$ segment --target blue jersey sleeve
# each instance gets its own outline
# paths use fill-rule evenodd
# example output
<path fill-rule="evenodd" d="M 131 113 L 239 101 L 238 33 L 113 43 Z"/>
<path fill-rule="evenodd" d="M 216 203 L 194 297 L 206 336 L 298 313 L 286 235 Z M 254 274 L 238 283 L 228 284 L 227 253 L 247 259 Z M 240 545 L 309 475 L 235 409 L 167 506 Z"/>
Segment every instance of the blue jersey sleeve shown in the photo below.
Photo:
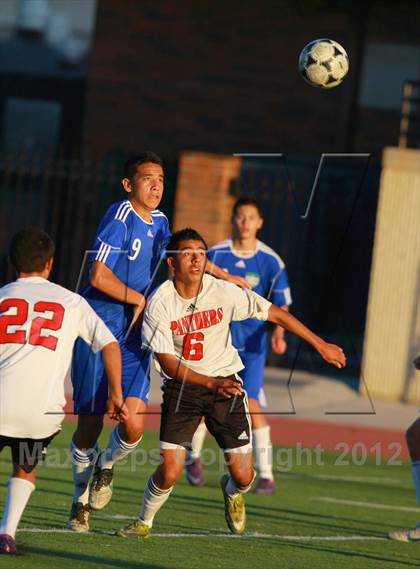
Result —
<path fill-rule="evenodd" d="M 123 221 L 114 218 L 102 228 L 99 231 L 96 242 L 98 247 L 94 260 L 102 262 L 109 268 L 113 270 L 121 254 L 124 253 L 127 230 L 125 223 Z"/>
<path fill-rule="evenodd" d="M 163 251 L 165 251 L 170 240 L 172 236 L 172 234 L 169 226 L 169 222 L 167 218 L 165 216 L 165 222 L 163 230 L 163 238 L 162 247 Z"/>
<path fill-rule="evenodd" d="M 271 289 L 269 295 L 269 300 L 274 304 L 278 306 L 288 306 L 292 304 L 292 301 L 289 284 L 286 270 L 284 266 L 282 267 L 278 265 L 271 284 Z"/>
<path fill-rule="evenodd" d="M 221 248 L 212 248 L 208 250 L 207 255 L 209 260 L 215 264 L 220 267 L 222 267 L 222 266 L 226 260 L 228 252 L 230 254 L 230 250 L 225 249 Z"/>
<path fill-rule="evenodd" d="M 160 259 L 164 259 L 166 255 L 167 246 L 172 236 L 172 234 L 169 226 L 169 222 L 166 216 L 161 215 L 162 222 L 159 231 L 159 237 L 158 256 Z"/>

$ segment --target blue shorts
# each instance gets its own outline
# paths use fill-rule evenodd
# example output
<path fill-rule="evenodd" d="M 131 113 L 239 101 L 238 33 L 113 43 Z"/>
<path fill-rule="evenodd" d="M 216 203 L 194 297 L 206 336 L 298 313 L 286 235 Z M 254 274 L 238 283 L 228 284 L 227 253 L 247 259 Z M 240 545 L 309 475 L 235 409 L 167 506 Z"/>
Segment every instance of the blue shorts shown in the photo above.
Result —
<path fill-rule="evenodd" d="M 85 342 L 79 338 L 76 342 L 73 355 L 72 377 L 73 389 L 74 410 L 75 414 L 99 415 L 105 414 L 108 395 L 108 382 L 105 372 L 101 351 L 95 354 Z M 136 397 L 147 403 L 147 399 L 150 388 L 150 352 L 140 349 L 141 342 L 139 336 L 132 334 L 128 339 L 120 342 L 122 361 L 122 380 L 123 398 Z"/>
<path fill-rule="evenodd" d="M 264 372 L 266 357 L 265 349 L 263 353 L 256 353 L 241 351 L 240 354 L 241 359 L 245 367 L 240 371 L 238 373 L 244 383 L 244 387 L 247 393 L 249 398 L 259 400 L 259 395 L 263 385 L 264 379 Z"/>

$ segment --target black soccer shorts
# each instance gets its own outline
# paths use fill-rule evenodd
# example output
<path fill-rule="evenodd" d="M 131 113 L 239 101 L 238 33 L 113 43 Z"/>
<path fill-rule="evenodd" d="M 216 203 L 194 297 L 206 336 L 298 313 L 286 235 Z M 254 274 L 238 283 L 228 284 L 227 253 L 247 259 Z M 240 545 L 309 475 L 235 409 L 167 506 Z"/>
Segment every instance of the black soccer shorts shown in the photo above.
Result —
<path fill-rule="evenodd" d="M 246 446 L 251 453 L 251 420 L 249 414 L 247 396 L 245 392 L 240 396 L 229 398 L 218 395 L 213 391 L 205 388 L 172 380 L 165 380 L 162 388 L 163 394 L 160 434 L 161 448 L 168 448 L 172 445 L 182 446 L 187 449 L 191 449 L 191 441 L 202 417 L 205 418 L 206 427 L 216 440 L 220 448 L 226 451 L 239 449 Z"/>
<path fill-rule="evenodd" d="M 8 445 L 11 449 L 12 459 L 13 463 L 19 465 L 26 473 L 30 473 L 36 466 L 39 460 L 43 459 L 47 447 L 59 431 L 50 436 L 42 439 L 21 438 L 17 438 L 0 435 L 0 453 Z"/>

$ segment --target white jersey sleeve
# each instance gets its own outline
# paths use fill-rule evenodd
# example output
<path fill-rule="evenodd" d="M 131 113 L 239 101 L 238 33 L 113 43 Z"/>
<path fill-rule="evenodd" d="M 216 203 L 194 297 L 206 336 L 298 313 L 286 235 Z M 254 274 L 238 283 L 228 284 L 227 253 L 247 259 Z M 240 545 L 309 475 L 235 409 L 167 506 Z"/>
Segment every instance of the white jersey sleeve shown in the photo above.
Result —
<path fill-rule="evenodd" d="M 80 311 L 80 322 L 79 335 L 85 342 L 91 346 L 92 351 L 96 353 L 104 348 L 108 344 L 117 341 L 111 332 L 102 320 L 91 307 L 85 299 L 81 297 L 79 309 Z"/>
<path fill-rule="evenodd" d="M 232 315 L 232 321 L 239 321 L 251 318 L 264 321 L 268 320 L 268 311 L 272 304 L 261 296 L 251 290 L 242 289 L 231 283 L 224 283 L 226 290 L 232 302 L 232 306 L 233 310 Z"/>
<path fill-rule="evenodd" d="M 149 350 L 155 353 L 162 353 L 176 355 L 169 317 L 162 302 L 153 302 L 146 308 L 144 316 L 142 330 L 142 345 L 143 349 Z"/>

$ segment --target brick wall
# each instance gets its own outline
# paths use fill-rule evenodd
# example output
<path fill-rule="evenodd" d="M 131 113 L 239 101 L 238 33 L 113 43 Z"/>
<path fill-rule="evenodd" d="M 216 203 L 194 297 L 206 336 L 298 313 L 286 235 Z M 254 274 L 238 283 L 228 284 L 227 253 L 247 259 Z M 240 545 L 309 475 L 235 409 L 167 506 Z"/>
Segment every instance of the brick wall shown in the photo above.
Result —
<path fill-rule="evenodd" d="M 398 113 L 370 110 L 367 114 L 351 115 L 352 94 L 356 90 L 355 79 L 361 65 L 356 65 L 356 49 L 360 42 L 361 26 L 366 25 L 366 40 L 418 43 L 416 17 L 420 15 L 420 7 L 409 1 L 384 7 L 383 2 L 353 3 L 320 0 L 316 2 L 293 2 L 274 0 L 253 1 L 165 0 L 99 0 L 97 24 L 90 65 L 84 137 L 91 147 L 100 152 L 122 150 L 126 152 L 147 147 L 165 154 L 173 154 L 186 149 L 230 154 L 234 151 L 295 151 L 316 153 L 351 149 L 351 139 L 357 143 L 355 150 L 380 152 L 383 146 L 397 143 L 399 123 Z M 305 84 L 297 73 L 298 56 L 304 44 L 317 37 L 332 37 L 347 47 L 351 60 L 350 74 L 343 85 L 329 92 L 319 91 Z M 339 130 L 351 130 L 350 142 Z M 353 5 L 355 11 L 351 14 L 347 12 Z"/>
<path fill-rule="evenodd" d="M 202 234 L 210 246 L 230 235 L 231 231 L 231 214 L 234 198 L 229 192 L 231 183 L 239 177 L 240 171 L 240 159 L 234 157 L 187 152 L 182 154 L 179 164 L 179 171 L 175 205 L 175 216 L 173 222 L 173 231 L 177 230 L 187 226 L 191 226 Z"/>

